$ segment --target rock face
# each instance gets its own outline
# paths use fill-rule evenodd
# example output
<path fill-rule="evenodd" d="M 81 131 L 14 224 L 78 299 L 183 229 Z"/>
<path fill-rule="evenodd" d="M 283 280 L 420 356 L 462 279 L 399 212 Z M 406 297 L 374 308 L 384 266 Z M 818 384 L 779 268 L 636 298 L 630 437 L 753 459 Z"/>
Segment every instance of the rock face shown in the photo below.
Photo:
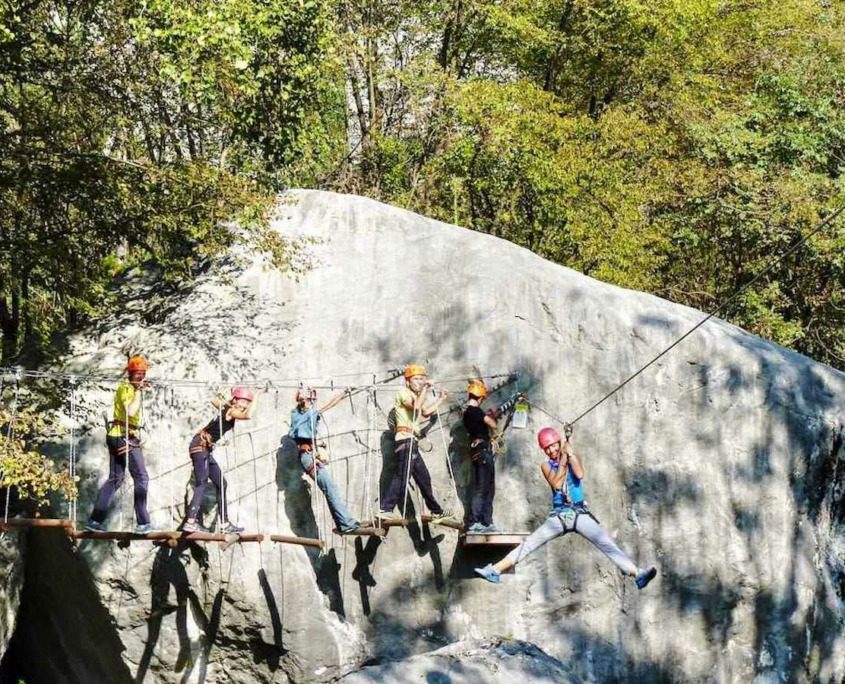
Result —
<path fill-rule="evenodd" d="M 534 403 L 526 429 L 509 429 L 507 453 L 497 461 L 496 524 L 508 531 L 529 531 L 545 519 L 551 499 L 537 466 L 536 429 L 550 422 L 543 410 L 569 420 L 701 319 L 702 313 L 649 296 L 599 283 L 495 238 L 436 222 L 367 199 L 300 190 L 282 197 L 274 223 L 282 235 L 306 240 L 296 264 L 308 267 L 300 277 L 279 273 L 260 254 L 236 253 L 179 296 L 163 296 L 153 283 L 136 282 L 133 303 L 75 338 L 64 369 L 82 374 L 120 368 L 127 339 L 151 357 L 154 386 L 145 399 L 151 510 L 157 523 L 170 528 L 180 521 L 191 489 L 187 442 L 214 414 L 209 402 L 215 388 L 252 380 L 263 388 L 254 418 L 215 452 L 231 484 L 230 510 L 247 531 L 328 538 L 324 553 L 299 546 L 245 543 L 224 551 L 216 544 L 167 547 L 87 541 L 78 546 L 123 647 L 122 660 L 132 677 L 146 681 L 269 682 L 330 680 L 372 663 L 403 659 L 463 640 L 503 637 L 530 641 L 568 665 L 565 676 L 592 681 L 840 681 L 845 677 L 843 499 L 845 472 L 842 453 L 845 376 L 715 319 L 577 424 L 573 443 L 585 462 L 587 496 L 602 525 L 642 564 L 655 563 L 661 574 L 641 593 L 597 551 L 575 534 L 549 543 L 496 586 L 472 578 L 472 567 L 500 558 L 504 551 L 462 548 L 453 530 L 427 526 L 392 529 L 385 540 L 333 536 L 321 495 L 312 500 L 289 442 L 284 439 L 296 384 L 363 388 L 327 413 L 323 434 L 333 462 L 329 469 L 357 517 L 373 514 L 379 485 L 393 465 L 386 415 L 400 382 L 388 370 L 409 361 L 427 362 L 432 379 L 454 392 L 447 407 L 459 406 L 466 377 L 520 371 L 520 379 L 493 396 L 501 402 L 518 386 Z M 426 457 L 440 501 L 461 511 L 469 498 L 466 442 L 457 410 L 447 410 L 429 436 L 434 447 Z M 84 497 L 79 510 L 83 521 L 107 466 L 101 412 L 110 408 L 113 383 L 85 381 L 78 388 L 77 426 L 89 428 L 78 444 Z M 129 485 L 110 527 L 133 526 Z M 451 485 L 445 452 L 449 451 L 457 486 Z M 56 648 L 73 651 L 72 635 Z M 368 681 L 366 668 L 348 681 Z M 63 595 L 75 601 L 73 585 Z"/>
<path fill-rule="evenodd" d="M 580 682 L 563 663 L 545 653 L 534 645 L 519 641 L 495 640 L 491 642 L 475 642 L 471 641 L 458 642 L 429 653 L 382 665 L 365 667 L 340 679 L 341 684 L 366 684 L 372 682 L 418 682 L 426 684 L 509 684 L 519 681 L 535 683 L 546 682 L 557 684 Z"/>

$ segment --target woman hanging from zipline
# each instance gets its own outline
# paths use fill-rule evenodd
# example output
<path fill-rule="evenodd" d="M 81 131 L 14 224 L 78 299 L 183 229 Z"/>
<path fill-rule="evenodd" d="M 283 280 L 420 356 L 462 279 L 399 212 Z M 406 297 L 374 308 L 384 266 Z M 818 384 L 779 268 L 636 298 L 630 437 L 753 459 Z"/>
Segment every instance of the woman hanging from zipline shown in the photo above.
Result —
<path fill-rule="evenodd" d="M 217 503 L 220 525 L 224 534 L 238 534 L 244 530 L 229 521 L 227 501 L 227 482 L 213 455 L 213 447 L 225 433 L 233 429 L 236 421 L 250 419 L 254 411 L 256 403 L 253 390 L 247 387 L 235 387 L 228 402 L 222 393 L 218 393 L 210 402 L 219 413 L 201 430 L 194 435 L 189 446 L 189 454 L 192 461 L 195 484 L 195 488 L 188 510 L 187 518 L 181 529 L 186 532 L 197 532 L 206 531 L 199 521 L 199 515 L 209 479 L 217 490 Z"/>
<path fill-rule="evenodd" d="M 291 411 L 289 436 L 296 443 L 301 467 L 306 474 L 315 481 L 324 495 L 339 534 L 348 534 L 358 529 L 361 525 L 350 513 L 327 468 L 326 463 L 316 444 L 318 428 L 322 413 L 334 407 L 348 393 L 344 391 L 331 398 L 321 410 L 317 408 L 317 391 L 310 388 L 300 388 L 295 395 L 296 407 Z"/>
<path fill-rule="evenodd" d="M 638 568 L 634 561 L 612 540 L 589 510 L 585 501 L 582 484 L 585 473 L 581 460 L 572 450 L 571 440 L 562 441 L 558 432 L 553 427 L 544 427 L 538 434 L 538 444 L 548 458 L 540 464 L 541 470 L 552 491 L 552 511 L 544 524 L 536 530 L 522 543 L 498 563 L 475 569 L 476 573 L 490 582 L 499 583 L 502 574 L 552 539 L 574 531 L 584 537 L 616 564 L 623 574 L 633 577 L 638 588 L 643 590 L 657 574 L 656 567 Z"/>
<path fill-rule="evenodd" d="M 133 479 L 134 487 L 134 508 L 137 524 L 135 532 L 143 534 L 154 530 L 147 508 L 147 496 L 149 479 L 144 460 L 139 434 L 143 424 L 142 393 L 146 387 L 145 380 L 148 363 L 143 356 L 137 355 L 129 359 L 125 370 L 129 377 L 120 383 L 115 394 L 113 404 L 113 418 L 110 422 L 106 440 L 109 454 L 109 477 L 99 490 L 93 510 L 84 528 L 89 531 L 106 531 L 105 521 L 114 496 L 123 484 L 127 467 Z"/>
<path fill-rule="evenodd" d="M 378 518 L 390 521 L 400 519 L 392 510 L 398 505 L 405 506 L 408 480 L 412 477 L 432 515 L 432 523 L 460 522 L 439 504 L 433 494 L 430 474 L 419 451 L 420 423 L 434 415 L 448 395 L 448 390 L 440 389 L 433 398 L 430 394 L 432 383 L 428 381 L 425 366 L 412 364 L 405 367 L 404 376 L 407 385 L 397 393 L 394 404 L 395 420 L 395 452 L 397 463 L 396 471 L 382 499 Z"/>

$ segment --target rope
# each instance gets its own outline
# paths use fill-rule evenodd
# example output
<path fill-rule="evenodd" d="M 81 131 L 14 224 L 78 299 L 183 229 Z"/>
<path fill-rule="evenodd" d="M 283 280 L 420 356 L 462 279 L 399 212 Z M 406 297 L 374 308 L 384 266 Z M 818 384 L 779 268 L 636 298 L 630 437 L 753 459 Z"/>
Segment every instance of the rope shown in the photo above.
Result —
<path fill-rule="evenodd" d="M 413 458 L 414 442 L 416 438 L 416 434 L 412 429 L 409 441 L 408 459 L 405 477 L 405 483 L 403 499 L 402 516 L 403 524 L 406 519 L 407 505 L 409 494 L 408 488 L 410 480 L 411 466 Z M 416 425 L 419 417 L 418 411 L 416 407 L 414 407 L 412 415 L 412 425 Z"/>
<path fill-rule="evenodd" d="M 7 430 L 7 441 L 6 448 L 7 452 L 11 445 L 14 435 L 14 425 L 18 415 L 19 405 L 20 383 L 16 374 L 15 379 L 15 388 L 13 398 L 13 406 L 12 415 Z M 6 496 L 4 516 L 4 522 L 8 522 L 11 486 L 6 487 Z"/>
<path fill-rule="evenodd" d="M 446 460 L 449 477 L 452 485 L 456 508 L 461 502 L 454 474 L 449 451 L 445 436 L 445 426 L 442 420 L 440 410 L 438 405 L 437 411 L 438 423 L 440 431 L 442 444 Z"/>
<path fill-rule="evenodd" d="M 738 290 L 709 313 L 700 321 L 664 349 L 644 365 L 570 421 L 568 425 L 574 425 L 580 420 L 615 394 L 691 335 L 763 277 L 774 269 L 780 262 L 793 253 L 815 235 L 828 226 L 845 211 L 845 202 L 811 231 L 800 239 L 781 255 L 775 259 L 764 269 Z M 568 424 L 559 418 L 549 415 L 555 420 L 565 425 Z"/>
<path fill-rule="evenodd" d="M 71 482 L 76 482 L 76 463 L 77 455 L 75 435 L 76 411 L 76 388 L 74 384 L 71 384 L 70 393 L 70 416 L 71 420 L 70 435 L 69 458 L 68 469 Z M 67 502 L 68 510 L 68 518 L 76 523 L 77 519 L 77 512 L 76 497 L 72 496 Z"/>
<path fill-rule="evenodd" d="M 51 379 L 74 380 L 80 383 L 86 382 L 108 384 L 115 382 L 114 374 L 96 373 L 81 374 L 18 368 L 19 367 L 0 367 L 0 373 L 16 373 L 21 377 L 33 379 Z M 234 381 L 226 381 L 232 384 L 236 384 L 277 389 L 298 389 L 301 383 L 294 384 L 291 379 L 279 380 L 268 378 L 251 378 Z M 149 386 L 163 386 L 197 388 L 207 388 L 210 384 L 208 380 L 195 380 L 183 378 L 161 377 L 144 381 Z M 391 376 L 377 383 L 377 391 L 393 391 L 402 385 L 384 386 L 389 382 L 401 376 L 403 372 L 397 369 L 388 370 Z M 438 384 L 443 385 L 450 383 L 464 383 L 467 377 L 453 377 L 439 380 Z M 350 393 L 360 393 L 370 389 L 371 385 L 349 386 Z M 333 381 L 328 384 L 310 386 L 314 389 L 325 390 L 333 390 L 335 386 Z M 486 375 L 481 378 L 493 379 L 510 376 L 513 372 Z M 361 372 L 353 375 L 367 375 L 371 372 Z"/>

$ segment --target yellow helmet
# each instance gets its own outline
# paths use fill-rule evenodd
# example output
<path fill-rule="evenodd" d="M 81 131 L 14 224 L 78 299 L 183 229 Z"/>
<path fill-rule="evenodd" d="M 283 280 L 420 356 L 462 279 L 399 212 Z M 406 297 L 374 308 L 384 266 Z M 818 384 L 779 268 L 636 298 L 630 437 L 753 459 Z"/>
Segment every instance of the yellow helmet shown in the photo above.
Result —
<path fill-rule="evenodd" d="M 425 366 L 417 364 L 410 364 L 405 367 L 404 372 L 404 378 L 407 380 L 414 376 L 426 376 L 427 372 Z"/>
<path fill-rule="evenodd" d="M 470 380 L 467 387 L 467 393 L 477 397 L 480 399 L 484 399 L 489 393 L 489 392 L 483 381 L 478 379 Z"/>

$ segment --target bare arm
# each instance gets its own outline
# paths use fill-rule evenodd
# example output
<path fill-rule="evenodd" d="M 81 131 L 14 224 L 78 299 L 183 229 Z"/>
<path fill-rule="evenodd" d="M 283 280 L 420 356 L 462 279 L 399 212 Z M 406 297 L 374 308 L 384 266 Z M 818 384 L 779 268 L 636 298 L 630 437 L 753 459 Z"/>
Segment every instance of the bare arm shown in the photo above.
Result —
<path fill-rule="evenodd" d="M 566 468 L 559 468 L 556 473 L 546 462 L 540 464 L 541 471 L 549 485 L 554 490 L 558 490 L 562 488 L 566 475 Z"/>
<path fill-rule="evenodd" d="M 436 412 L 445 399 L 447 398 L 449 393 L 446 389 L 441 389 L 437 394 L 436 398 L 428 403 L 423 405 L 421 411 L 421 415 L 426 418 L 427 418 Z M 423 392 L 420 396 L 421 400 L 423 398 L 425 393 Z"/>
<path fill-rule="evenodd" d="M 320 410 L 321 413 L 329 410 L 338 404 L 344 397 L 348 395 L 350 391 L 348 387 L 341 392 L 337 394 L 328 401 Z"/>

